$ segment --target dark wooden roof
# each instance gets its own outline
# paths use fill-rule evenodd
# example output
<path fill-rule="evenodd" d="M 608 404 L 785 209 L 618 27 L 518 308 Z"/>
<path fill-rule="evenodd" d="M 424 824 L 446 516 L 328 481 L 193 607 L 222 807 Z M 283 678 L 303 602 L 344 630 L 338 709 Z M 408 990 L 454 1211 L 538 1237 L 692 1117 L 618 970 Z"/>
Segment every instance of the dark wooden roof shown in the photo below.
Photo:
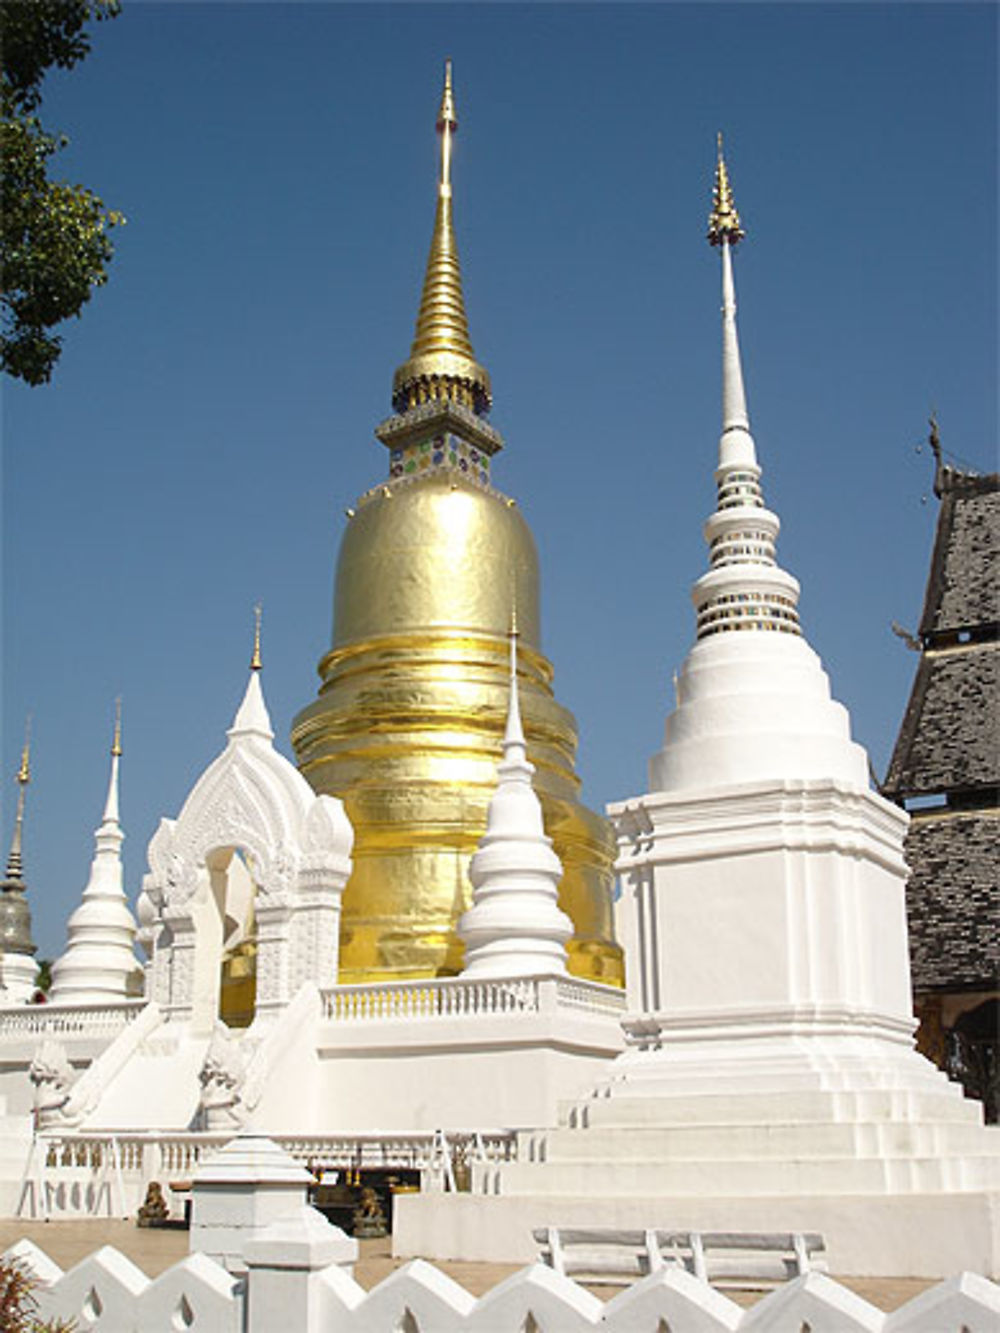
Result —
<path fill-rule="evenodd" d="M 923 653 L 882 793 L 893 799 L 996 788 L 1000 779 L 1000 642 L 994 640 Z"/>
<path fill-rule="evenodd" d="M 906 888 L 913 987 L 918 992 L 930 989 L 994 989 L 1000 980 L 1000 814 L 974 812 L 915 817 L 907 834 L 905 854 L 912 871 Z"/>
<path fill-rule="evenodd" d="M 941 468 L 934 488 L 941 500 L 935 542 L 919 631 L 925 641 L 964 630 L 971 630 L 1000 625 L 1000 474 L 975 475 Z"/>
<path fill-rule="evenodd" d="M 962 473 L 943 465 L 936 424 L 932 422 L 931 446 L 937 460 L 934 490 L 941 502 L 920 627 L 921 658 L 882 792 L 903 804 L 917 805 L 906 837 L 905 854 L 910 870 L 906 891 L 914 991 L 992 989 L 1000 983 L 1000 642 L 1000 477 Z M 940 804 L 927 809 L 927 798 L 939 798 Z"/>
<path fill-rule="evenodd" d="M 897 800 L 939 793 L 986 791 L 1000 784 L 1000 499 L 1000 474 L 967 474 L 939 464 L 934 489 L 941 502 L 920 627 L 922 655 L 883 789 L 885 795 Z"/>

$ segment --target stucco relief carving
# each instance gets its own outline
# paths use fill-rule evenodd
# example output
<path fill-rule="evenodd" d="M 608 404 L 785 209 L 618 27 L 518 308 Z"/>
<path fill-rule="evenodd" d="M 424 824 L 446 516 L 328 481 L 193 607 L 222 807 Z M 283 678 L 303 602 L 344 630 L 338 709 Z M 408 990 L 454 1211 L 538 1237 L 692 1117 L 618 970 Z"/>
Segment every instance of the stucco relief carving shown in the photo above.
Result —
<path fill-rule="evenodd" d="M 34 1088 L 33 1105 L 36 1128 L 41 1129 L 52 1128 L 65 1122 L 65 1110 L 73 1083 L 78 1075 L 70 1063 L 64 1045 L 47 1037 L 41 1044 L 29 1067 L 28 1074 Z"/>
<path fill-rule="evenodd" d="M 224 1025 L 217 1023 L 199 1075 L 200 1094 L 198 1110 L 196 1114 L 196 1127 L 214 1132 L 236 1130 L 242 1127 L 245 1117 L 245 1109 L 240 1101 L 246 1072 L 244 1052 L 238 1039 L 231 1037 Z"/>

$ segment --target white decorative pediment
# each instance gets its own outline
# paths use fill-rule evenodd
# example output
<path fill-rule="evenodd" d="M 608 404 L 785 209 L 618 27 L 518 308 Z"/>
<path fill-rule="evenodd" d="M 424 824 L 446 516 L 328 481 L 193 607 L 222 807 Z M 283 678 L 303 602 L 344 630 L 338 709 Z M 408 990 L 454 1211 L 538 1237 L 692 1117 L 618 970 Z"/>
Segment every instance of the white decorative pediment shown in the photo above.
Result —
<path fill-rule="evenodd" d="M 206 996 L 217 967 L 221 945 L 217 918 L 226 910 L 212 886 L 214 875 L 226 872 L 226 852 L 240 852 L 253 879 L 257 925 L 257 1003 L 278 1006 L 288 997 L 290 984 L 311 978 L 329 985 L 331 962 L 335 979 L 340 894 L 351 868 L 353 832 L 339 799 L 316 795 L 292 763 L 276 751 L 257 673 L 253 672 L 224 749 L 195 783 L 175 821 L 162 820 L 149 848 L 150 871 L 143 883 L 143 896 L 153 908 L 158 922 L 170 927 L 160 937 L 163 957 L 153 959 L 154 990 L 172 996 L 171 1009 L 187 1013 L 193 993 Z M 283 919 L 307 908 L 312 914 L 307 928 Z M 214 962 L 204 951 L 214 951 Z"/>

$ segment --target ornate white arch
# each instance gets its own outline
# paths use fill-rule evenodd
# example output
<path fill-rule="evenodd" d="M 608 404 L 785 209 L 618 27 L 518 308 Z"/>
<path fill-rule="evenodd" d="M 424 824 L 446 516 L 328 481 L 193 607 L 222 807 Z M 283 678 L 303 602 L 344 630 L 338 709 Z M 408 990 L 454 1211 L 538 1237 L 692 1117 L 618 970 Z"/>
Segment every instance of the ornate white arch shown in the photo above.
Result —
<path fill-rule="evenodd" d="M 150 992 L 170 1019 L 190 1019 L 198 1027 L 210 1027 L 217 1017 L 221 933 L 220 908 L 213 895 L 211 866 L 216 855 L 237 849 L 251 857 L 256 882 L 257 962 L 257 1014 L 262 1018 L 281 1010 L 306 979 L 322 987 L 334 984 L 337 976 L 340 900 L 351 866 L 352 830 L 339 799 L 315 795 L 296 768 L 273 748 L 273 736 L 257 673 L 253 672 L 224 749 L 195 783 L 176 821 L 163 819 L 148 847 L 149 872 L 143 880 L 143 914 L 150 918 L 146 932 L 152 947 Z"/>

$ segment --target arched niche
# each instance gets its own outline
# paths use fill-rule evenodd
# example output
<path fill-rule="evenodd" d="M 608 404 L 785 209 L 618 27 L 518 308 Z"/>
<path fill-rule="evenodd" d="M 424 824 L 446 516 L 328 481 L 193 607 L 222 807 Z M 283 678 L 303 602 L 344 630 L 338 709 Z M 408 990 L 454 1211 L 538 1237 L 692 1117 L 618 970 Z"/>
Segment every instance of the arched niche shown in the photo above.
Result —
<path fill-rule="evenodd" d="M 226 948 L 227 916 L 236 923 L 240 908 L 252 900 L 256 937 L 256 1019 L 280 1012 L 305 980 L 326 988 L 336 983 L 341 895 L 348 876 L 353 833 L 339 799 L 316 795 L 291 763 L 275 751 L 257 676 L 254 672 L 224 750 L 195 783 L 176 821 L 163 820 L 149 846 L 149 872 L 143 882 L 143 896 L 149 903 L 151 954 L 148 989 L 171 1021 L 188 1020 L 197 1031 L 210 1032 L 220 1012 L 220 968 Z"/>

